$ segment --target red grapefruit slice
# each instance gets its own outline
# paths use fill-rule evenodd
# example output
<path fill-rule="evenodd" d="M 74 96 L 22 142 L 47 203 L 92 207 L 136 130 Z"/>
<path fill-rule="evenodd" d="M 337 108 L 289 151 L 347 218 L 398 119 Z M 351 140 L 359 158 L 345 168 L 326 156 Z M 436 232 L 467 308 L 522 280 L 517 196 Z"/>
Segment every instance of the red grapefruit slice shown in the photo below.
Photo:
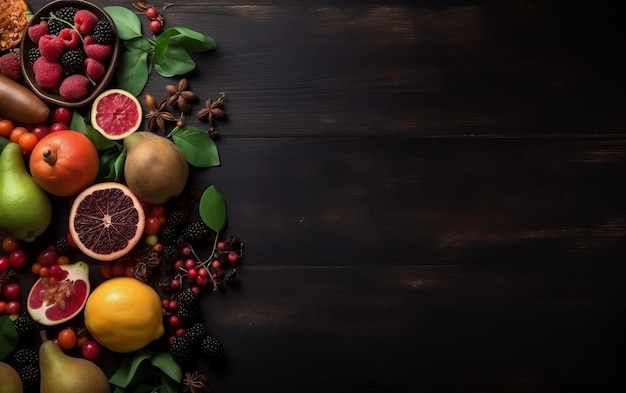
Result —
<path fill-rule="evenodd" d="M 137 98 L 124 89 L 109 89 L 100 94 L 94 101 L 91 107 L 91 125 L 109 140 L 118 140 L 122 139 L 136 131 L 140 127 L 142 120 L 142 108 Z"/>
<path fill-rule="evenodd" d="M 60 265 L 61 271 L 59 275 L 54 277 L 43 277 L 37 280 L 33 285 L 29 293 L 27 301 L 27 308 L 29 313 L 34 320 L 43 325 L 51 326 L 60 324 L 69 320 L 81 312 L 85 305 L 90 291 L 89 272 L 89 268 L 87 264 L 83 262 L 78 262 L 68 265 Z"/>
<path fill-rule="evenodd" d="M 72 205 L 69 217 L 69 227 L 72 238 L 80 250 L 86 255 L 100 261 L 107 261 L 119 258 L 129 253 L 137 244 L 142 237 L 145 224 L 145 215 L 139 200 L 127 186 L 116 182 L 103 182 L 91 186 L 78 195 Z"/>

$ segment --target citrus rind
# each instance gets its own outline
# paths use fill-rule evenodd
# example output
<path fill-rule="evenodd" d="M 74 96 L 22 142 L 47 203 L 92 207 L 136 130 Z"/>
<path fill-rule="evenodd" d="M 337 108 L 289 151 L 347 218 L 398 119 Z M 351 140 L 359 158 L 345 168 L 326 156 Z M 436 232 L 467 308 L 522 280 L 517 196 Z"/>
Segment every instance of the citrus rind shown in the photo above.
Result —
<path fill-rule="evenodd" d="M 120 140 L 135 132 L 140 126 L 143 118 L 141 105 L 136 97 L 124 89 L 114 88 L 102 92 L 93 102 L 91 108 L 91 125 L 105 137 L 110 140 Z"/>

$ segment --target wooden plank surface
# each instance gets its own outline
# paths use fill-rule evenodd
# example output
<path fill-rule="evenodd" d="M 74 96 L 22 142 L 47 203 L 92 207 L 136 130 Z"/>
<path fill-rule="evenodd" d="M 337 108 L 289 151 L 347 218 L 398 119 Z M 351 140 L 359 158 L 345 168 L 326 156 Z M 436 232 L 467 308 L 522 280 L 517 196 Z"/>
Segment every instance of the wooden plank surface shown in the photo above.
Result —
<path fill-rule="evenodd" d="M 230 366 L 221 373 L 203 365 L 215 392 L 566 392 L 623 391 L 626 256 L 626 142 L 624 120 L 623 8 L 617 1 L 591 2 L 585 6 L 537 1 L 330 1 L 234 1 L 177 3 L 166 10 L 167 26 L 187 26 L 215 37 L 219 46 L 215 52 L 195 56 L 199 67 L 188 76 L 202 100 L 226 91 L 228 120 L 219 123 L 221 167 L 193 172 L 198 185 L 216 185 L 228 203 L 228 230 L 247 242 L 240 289 L 206 296 L 203 311 L 209 329 L 225 343 Z M 167 80 L 153 74 L 146 90 L 159 98 Z M 114 0 L 97 0 L 98 5 L 131 5 Z M 45 2 L 31 1 L 34 10 Z"/>

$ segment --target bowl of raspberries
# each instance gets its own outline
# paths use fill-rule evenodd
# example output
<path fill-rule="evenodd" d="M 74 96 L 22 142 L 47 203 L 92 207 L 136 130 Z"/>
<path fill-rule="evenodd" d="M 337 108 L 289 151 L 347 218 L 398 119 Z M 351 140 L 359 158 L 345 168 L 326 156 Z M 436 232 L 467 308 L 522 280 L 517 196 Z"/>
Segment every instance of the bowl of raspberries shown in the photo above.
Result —
<path fill-rule="evenodd" d="M 113 21 L 103 9 L 89 2 L 82 0 L 55 0 L 42 8 L 34 14 L 27 25 L 20 44 L 20 63 L 25 81 L 40 98 L 55 105 L 70 107 L 81 107 L 90 103 L 106 88 L 114 75 L 119 56 L 119 38 Z"/>

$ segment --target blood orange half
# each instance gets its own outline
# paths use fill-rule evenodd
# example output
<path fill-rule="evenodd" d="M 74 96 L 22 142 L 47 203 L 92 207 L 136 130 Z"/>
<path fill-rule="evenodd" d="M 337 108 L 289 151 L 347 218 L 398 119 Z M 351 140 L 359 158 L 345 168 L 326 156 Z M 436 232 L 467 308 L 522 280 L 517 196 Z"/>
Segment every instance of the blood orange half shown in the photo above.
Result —
<path fill-rule="evenodd" d="M 142 119 L 142 108 L 137 98 L 124 89 L 109 89 L 100 94 L 94 101 L 91 107 L 91 125 L 109 140 L 120 140 L 133 133 L 140 127 Z"/>
<path fill-rule="evenodd" d="M 69 227 L 72 238 L 80 250 L 86 255 L 100 261 L 107 261 L 119 258 L 129 253 L 142 237 L 145 223 L 144 211 L 138 199 L 128 187 L 120 183 L 114 182 L 105 182 L 93 185 L 79 194 L 73 203 L 70 212 Z"/>

